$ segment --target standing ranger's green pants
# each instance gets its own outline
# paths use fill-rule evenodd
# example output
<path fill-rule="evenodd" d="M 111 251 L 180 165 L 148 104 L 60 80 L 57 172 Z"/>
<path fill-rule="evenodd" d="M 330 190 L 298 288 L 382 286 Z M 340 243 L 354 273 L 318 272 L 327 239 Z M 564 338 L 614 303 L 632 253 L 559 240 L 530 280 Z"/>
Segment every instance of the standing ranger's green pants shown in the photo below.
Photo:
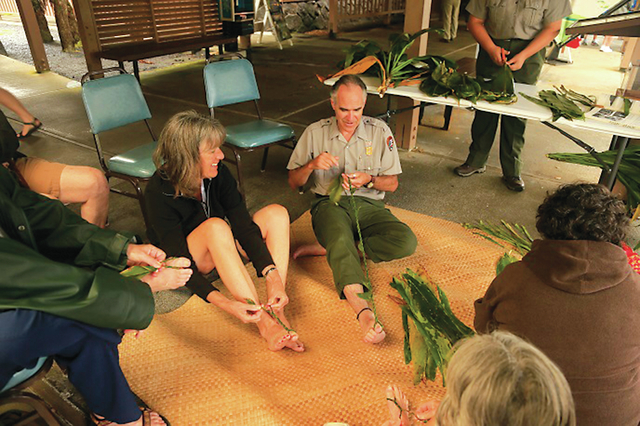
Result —
<path fill-rule="evenodd" d="M 357 232 L 355 217 L 351 204 L 351 196 L 343 196 L 337 206 L 326 197 L 321 197 L 313 202 L 311 208 L 313 229 L 319 242 L 327 251 L 327 260 L 332 271 L 336 289 L 341 298 L 344 298 L 343 290 L 346 285 L 363 283 L 365 278 L 360 259 L 356 246 Z M 353 196 L 354 201 L 359 209 L 358 215 L 366 256 L 374 262 L 388 261 L 405 257 L 413 254 L 417 245 L 417 238 L 407 225 L 401 222 L 385 207 L 383 202 L 359 196 Z"/>
<path fill-rule="evenodd" d="M 471 130 L 472 142 L 466 163 L 475 168 L 485 167 L 496 134 L 498 123 L 501 116 L 500 141 L 500 160 L 504 177 L 520 176 L 522 164 L 520 157 L 524 143 L 524 135 L 526 124 L 526 119 L 519 118 L 480 111 L 476 111 Z M 515 83 L 535 84 L 541 71 L 545 59 L 542 50 L 526 60 L 521 69 L 513 72 Z M 478 77 L 490 79 L 501 67 L 493 62 L 486 51 L 480 49 L 476 64 L 476 73 Z M 494 40 L 494 43 L 510 52 L 509 59 L 526 47 L 531 42 L 527 40 L 510 39 L 512 40 Z"/>

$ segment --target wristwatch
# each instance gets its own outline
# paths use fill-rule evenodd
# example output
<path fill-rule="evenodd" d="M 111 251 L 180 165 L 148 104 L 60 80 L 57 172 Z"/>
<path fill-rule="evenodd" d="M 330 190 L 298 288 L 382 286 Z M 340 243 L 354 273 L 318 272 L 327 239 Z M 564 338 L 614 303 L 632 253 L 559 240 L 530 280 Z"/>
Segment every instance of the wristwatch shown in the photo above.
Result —
<path fill-rule="evenodd" d="M 368 189 L 373 189 L 375 182 L 375 177 L 373 176 L 371 176 L 371 180 L 363 186 Z"/>

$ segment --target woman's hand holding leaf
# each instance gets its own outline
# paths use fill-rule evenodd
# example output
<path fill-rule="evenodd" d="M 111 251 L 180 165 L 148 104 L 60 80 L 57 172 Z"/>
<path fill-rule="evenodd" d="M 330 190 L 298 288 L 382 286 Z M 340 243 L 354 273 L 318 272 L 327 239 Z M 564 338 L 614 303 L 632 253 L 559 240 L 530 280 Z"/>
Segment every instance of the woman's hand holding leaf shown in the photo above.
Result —
<path fill-rule="evenodd" d="M 285 307 L 289 303 L 289 299 L 285 291 L 284 285 L 282 281 L 278 271 L 276 270 L 269 273 L 266 277 L 267 297 L 268 299 L 267 304 L 275 310 L 279 310 Z"/>
<path fill-rule="evenodd" d="M 158 269 L 162 266 L 161 262 L 166 259 L 166 254 L 160 249 L 150 244 L 136 244 L 130 243 L 127 247 L 126 255 L 127 255 L 127 266 L 142 265 L 148 265 Z"/>
<path fill-rule="evenodd" d="M 244 323 L 254 323 L 260 321 L 262 314 L 262 310 L 260 305 L 253 305 L 233 300 L 228 300 L 228 304 L 223 309 L 232 315 L 238 318 Z"/>

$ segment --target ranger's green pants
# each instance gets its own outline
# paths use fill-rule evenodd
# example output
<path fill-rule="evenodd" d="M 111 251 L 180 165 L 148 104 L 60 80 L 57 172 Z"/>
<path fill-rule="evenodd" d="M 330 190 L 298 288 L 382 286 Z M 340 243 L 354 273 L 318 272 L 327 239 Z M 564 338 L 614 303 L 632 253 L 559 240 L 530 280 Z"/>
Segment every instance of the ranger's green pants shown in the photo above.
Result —
<path fill-rule="evenodd" d="M 346 285 L 363 283 L 365 278 L 360 259 L 356 246 L 357 232 L 355 217 L 350 201 L 351 197 L 343 196 L 337 206 L 331 202 L 328 197 L 321 197 L 313 202 L 311 208 L 313 229 L 319 242 L 327 251 L 327 260 L 332 271 L 336 289 L 341 298 L 344 298 L 343 290 Z M 399 221 L 384 205 L 382 201 L 373 200 L 365 197 L 355 196 L 353 198 L 359 208 L 358 215 L 365 252 L 368 258 L 375 262 L 388 261 L 405 257 L 414 253 L 417 245 L 417 238 L 407 225 Z"/>
<path fill-rule="evenodd" d="M 520 176 L 522 164 L 520 157 L 524 143 L 524 135 L 526 124 L 526 119 L 519 118 L 480 111 L 476 110 L 471 130 L 472 142 L 466 163 L 476 168 L 485 166 L 494 141 L 500 116 L 502 117 L 500 129 L 500 160 L 504 177 Z M 541 71 L 544 60 L 543 50 L 526 59 L 521 69 L 513 72 L 515 83 L 535 84 Z M 491 78 L 501 67 L 493 62 L 486 51 L 480 49 L 476 64 L 476 73 L 478 78 Z M 512 40 L 494 40 L 495 44 L 510 51 L 509 59 L 526 47 L 531 42 L 527 40 L 510 39 Z"/>

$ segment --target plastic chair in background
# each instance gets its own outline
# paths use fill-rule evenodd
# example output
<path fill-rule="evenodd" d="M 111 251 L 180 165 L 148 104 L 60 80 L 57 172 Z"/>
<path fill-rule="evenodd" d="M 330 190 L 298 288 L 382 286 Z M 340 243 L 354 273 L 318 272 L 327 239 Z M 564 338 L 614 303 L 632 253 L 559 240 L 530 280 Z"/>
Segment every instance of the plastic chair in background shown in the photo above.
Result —
<path fill-rule="evenodd" d="M 53 360 L 47 357 L 41 357 L 34 367 L 22 370 L 14 374 L 7 384 L 0 391 L 0 408 L 9 405 L 23 404 L 32 408 L 33 412 L 30 411 L 20 418 L 12 419 L 12 423 L 22 425 L 30 424 L 39 417 L 43 420 L 50 426 L 60 426 L 59 422 L 40 397 L 25 390 L 30 386 L 37 381 L 43 378 L 52 366 Z M 13 412 L 18 410 L 9 410 Z M 2 415 L 7 415 L 3 412 Z"/>
<path fill-rule="evenodd" d="M 111 187 L 111 191 L 119 194 L 138 199 L 146 225 L 147 215 L 144 203 L 144 196 L 140 184 L 146 181 L 152 176 L 156 169 L 151 157 L 156 146 L 156 139 L 147 119 L 151 119 L 151 114 L 139 84 L 135 77 L 128 74 L 121 68 L 110 68 L 88 73 L 82 77 L 82 96 L 85 108 L 90 124 L 99 160 L 107 178 L 113 177 L 127 181 L 135 188 L 135 194 Z M 106 159 L 98 134 L 132 124 L 143 120 L 150 135 L 149 141 L 125 152 Z M 119 72 L 120 74 L 113 76 L 90 80 L 92 76 L 105 74 L 109 72 Z"/>
<path fill-rule="evenodd" d="M 212 59 L 204 66 L 204 81 L 207 103 L 212 117 L 214 117 L 214 108 L 227 105 L 253 101 L 256 108 L 258 119 L 235 125 L 226 126 L 227 136 L 223 146 L 230 148 L 234 155 L 234 160 L 225 157 L 225 161 L 228 161 L 236 165 L 240 193 L 245 197 L 241 167 L 241 153 L 264 149 L 261 171 L 265 171 L 269 147 L 278 144 L 293 150 L 296 141 L 294 131 L 290 126 L 270 120 L 263 119 L 258 102 L 260 95 L 251 62 L 239 55 L 239 59 L 216 60 Z"/>

